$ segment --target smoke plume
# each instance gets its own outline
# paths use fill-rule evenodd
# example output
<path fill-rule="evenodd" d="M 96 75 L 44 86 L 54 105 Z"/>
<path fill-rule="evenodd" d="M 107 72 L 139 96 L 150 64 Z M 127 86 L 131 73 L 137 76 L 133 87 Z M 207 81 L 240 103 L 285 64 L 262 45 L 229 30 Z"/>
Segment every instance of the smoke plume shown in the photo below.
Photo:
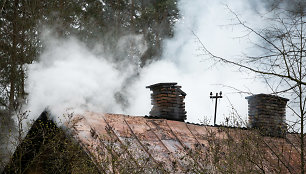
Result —
<path fill-rule="evenodd" d="M 130 36 L 126 36 L 119 41 L 116 49 L 117 59 L 113 58 L 114 55 L 105 53 L 95 54 L 96 50 L 91 50 L 87 48 L 85 44 L 74 38 L 64 39 L 52 38 L 47 30 L 43 36 L 43 40 L 46 48 L 41 55 L 38 62 L 33 64 L 29 67 L 27 84 L 28 102 L 26 109 L 30 111 L 30 119 L 35 120 L 43 110 L 47 109 L 51 112 L 57 122 L 63 122 L 63 115 L 69 113 L 80 113 L 86 111 L 106 112 L 123 113 L 123 107 L 119 97 L 129 78 L 131 78 L 137 71 L 139 57 L 146 50 L 146 46 L 141 36 L 137 35 Z M 119 54 L 123 54 L 127 55 L 124 59 L 120 60 Z M 133 50 L 133 54 L 128 52 Z M 130 50 L 131 44 L 133 49 Z"/>
<path fill-rule="evenodd" d="M 35 119 L 46 107 L 55 115 L 60 118 L 64 113 L 71 112 L 76 113 L 86 111 L 121 113 L 132 115 L 147 115 L 151 109 L 150 100 L 150 91 L 144 87 L 155 83 L 166 82 L 177 82 L 187 94 L 186 99 L 187 121 L 194 122 L 201 122 L 204 118 L 212 121 L 214 109 L 214 102 L 209 99 L 209 92 L 217 93 L 222 90 L 224 98 L 219 101 L 217 123 L 220 124 L 231 112 L 234 106 L 245 120 L 247 115 L 247 102 L 244 98 L 247 94 L 239 94 L 233 88 L 254 93 L 264 93 L 268 91 L 263 83 L 254 78 L 254 74 L 242 72 L 229 65 L 217 66 L 201 51 L 201 45 L 193 33 L 213 52 L 217 55 L 225 57 L 236 57 L 241 53 L 256 53 L 256 49 L 251 46 L 246 38 L 239 38 L 246 34 L 246 30 L 227 24 L 233 24 L 233 17 L 226 5 L 249 22 L 255 26 L 266 24 L 254 13 L 252 3 L 248 3 L 242 0 L 225 2 L 220 0 L 216 1 L 209 1 L 197 0 L 191 1 L 183 0 L 178 3 L 182 18 L 176 23 L 174 37 L 163 42 L 163 53 L 162 58 L 147 65 L 141 69 L 139 65 L 139 58 L 147 47 L 141 35 L 129 35 L 121 38 L 114 50 L 108 53 L 101 51 L 101 47 L 97 42 L 97 47 L 92 51 L 79 41 L 75 39 L 56 39 L 49 35 L 45 36 L 46 47 L 38 62 L 29 67 L 27 90 L 29 94 L 28 105 L 26 109 L 31 111 L 31 119 Z M 256 8 L 264 9 L 264 5 L 257 4 Z"/>
<path fill-rule="evenodd" d="M 206 120 L 213 122 L 214 108 L 214 102 L 209 97 L 210 92 L 216 93 L 223 92 L 223 99 L 219 100 L 217 119 L 217 124 L 222 123 L 233 111 L 234 107 L 245 121 L 247 117 L 247 102 L 244 97 L 253 93 L 263 93 L 267 92 L 265 85 L 260 80 L 256 79 L 254 74 L 239 71 L 239 69 L 230 65 L 217 66 L 207 55 L 203 55 L 201 45 L 197 39 L 196 36 L 204 43 L 207 48 L 217 55 L 238 60 L 240 53 L 254 54 L 257 51 L 251 46 L 247 39 L 238 39 L 247 33 L 243 29 L 232 25 L 234 16 L 229 12 L 229 8 L 235 11 L 253 24 L 265 24 L 259 17 L 254 14 L 251 4 L 241 1 L 230 2 L 224 3 L 224 1 L 209 1 L 196 0 L 194 1 L 180 1 L 179 6 L 182 18 L 176 25 L 174 38 L 168 40 L 164 42 L 163 55 L 161 61 L 154 62 L 146 68 L 141 71 L 139 80 L 132 84 L 130 99 L 134 105 L 129 108 L 128 113 L 140 115 L 148 114 L 150 110 L 150 97 L 149 92 L 144 86 L 160 82 L 177 82 L 187 94 L 186 99 L 187 121 L 194 122 L 199 122 Z M 242 91 L 251 92 L 248 94 L 237 92 Z"/>

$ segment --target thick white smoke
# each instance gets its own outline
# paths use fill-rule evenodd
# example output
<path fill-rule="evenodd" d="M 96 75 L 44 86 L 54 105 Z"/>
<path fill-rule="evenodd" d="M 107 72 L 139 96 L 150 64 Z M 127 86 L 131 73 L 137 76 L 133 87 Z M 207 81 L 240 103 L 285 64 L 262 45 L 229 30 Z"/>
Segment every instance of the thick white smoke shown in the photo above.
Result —
<path fill-rule="evenodd" d="M 129 60 L 134 63 L 126 63 L 128 60 L 118 60 L 114 62 L 111 55 L 104 53 L 98 55 L 93 53 L 96 51 L 89 50 L 86 46 L 76 39 L 72 38 L 63 40 L 52 38 L 46 31 L 44 36 L 43 36 L 46 48 L 40 57 L 38 62 L 29 66 L 27 85 L 28 99 L 28 104 L 25 109 L 31 111 L 29 119 L 34 120 L 39 116 L 41 112 L 47 109 L 55 116 L 55 120 L 61 122 L 65 121 L 63 115 L 69 113 L 80 113 L 85 111 L 106 112 L 122 113 L 122 107 L 116 98 L 129 77 L 133 74 L 137 66 L 134 60 Z M 133 59 L 137 59 L 137 56 L 145 50 L 145 44 L 139 44 L 142 38 L 137 36 L 127 36 L 120 40 L 117 47 L 120 48 L 118 52 L 127 50 L 127 44 L 123 47 L 124 40 L 130 43 L 135 42 L 133 49 L 137 49 L 138 53 L 134 55 Z"/>
<path fill-rule="evenodd" d="M 176 25 L 174 37 L 164 42 L 164 53 L 162 59 L 154 62 L 142 69 L 138 67 L 139 56 L 145 51 L 146 45 L 140 36 L 129 35 L 118 42 L 117 51 L 128 50 L 122 53 L 127 55 L 126 59 L 114 61 L 112 55 L 101 52 L 98 46 L 96 51 L 88 50 L 85 45 L 74 39 L 62 40 L 54 39 L 48 35 L 45 40 L 47 48 L 40 57 L 39 62 L 30 66 L 27 90 L 29 97 L 27 109 L 31 111 L 32 119 L 36 118 L 47 106 L 50 111 L 59 117 L 66 112 L 82 112 L 87 110 L 101 112 L 122 113 L 141 116 L 148 115 L 151 108 L 150 99 L 150 91 L 145 86 L 161 82 L 177 82 L 187 94 L 186 99 L 187 121 L 198 122 L 205 118 L 213 122 L 214 102 L 209 99 L 209 92 L 217 93 L 222 90 L 224 98 L 219 101 L 217 123 L 221 123 L 231 112 L 231 103 L 246 120 L 247 112 L 247 102 L 244 98 L 246 94 L 237 94 L 235 90 L 221 85 L 229 86 L 254 93 L 264 93 L 268 91 L 262 82 L 254 80 L 252 74 L 238 72 L 238 68 L 226 65 L 222 66 L 215 66 L 203 53 L 198 42 L 192 32 L 194 32 L 209 49 L 217 55 L 227 57 L 237 57 L 241 52 L 248 53 L 255 53 L 253 49 L 246 39 L 236 38 L 247 33 L 242 29 L 227 25 L 234 23 L 233 16 L 226 8 L 225 3 L 234 11 L 253 24 L 264 25 L 258 16 L 254 15 L 251 4 L 243 0 L 223 2 L 225 1 L 183 0 L 178 4 L 182 17 Z M 122 93 L 129 103 L 128 108 L 123 108 L 120 100 L 116 99 L 118 92 Z M 139 71 L 139 77 L 134 78 L 135 71 Z M 136 49 L 123 49 L 127 45 Z M 133 44 L 127 44 L 132 40 Z"/>

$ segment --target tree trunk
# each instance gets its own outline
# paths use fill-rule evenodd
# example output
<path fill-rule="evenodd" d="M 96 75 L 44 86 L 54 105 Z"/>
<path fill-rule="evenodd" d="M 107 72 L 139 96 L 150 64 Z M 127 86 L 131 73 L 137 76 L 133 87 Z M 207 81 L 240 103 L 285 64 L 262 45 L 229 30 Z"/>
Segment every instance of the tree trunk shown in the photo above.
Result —
<path fill-rule="evenodd" d="M 18 14 L 18 8 L 19 0 L 15 0 L 14 3 L 14 14 L 13 18 L 14 20 L 12 24 L 13 25 L 12 40 L 11 58 L 10 61 L 11 66 L 10 69 L 10 84 L 9 103 L 9 108 L 10 112 L 14 110 L 15 108 L 15 97 L 16 79 L 17 75 L 16 72 L 17 64 L 16 66 L 17 48 L 17 39 L 16 35 L 18 34 L 17 28 Z"/>

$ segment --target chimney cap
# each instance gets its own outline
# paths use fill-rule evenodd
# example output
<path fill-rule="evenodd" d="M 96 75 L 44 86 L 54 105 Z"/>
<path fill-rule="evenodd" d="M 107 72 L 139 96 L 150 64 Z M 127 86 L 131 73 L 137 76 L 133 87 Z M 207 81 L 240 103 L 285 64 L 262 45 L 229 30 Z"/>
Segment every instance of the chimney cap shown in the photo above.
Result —
<path fill-rule="evenodd" d="M 254 98 L 261 97 L 265 97 L 274 98 L 285 101 L 289 101 L 289 99 L 274 95 L 269 94 L 265 94 L 261 93 L 262 94 L 257 94 L 245 97 L 245 99 L 249 100 Z"/>
<path fill-rule="evenodd" d="M 178 84 L 175 82 L 169 82 L 167 83 L 158 83 L 151 85 L 145 87 L 148 88 L 152 89 L 158 87 L 156 88 L 163 87 L 173 87 Z M 179 87 L 181 86 L 177 86 L 175 87 Z"/>

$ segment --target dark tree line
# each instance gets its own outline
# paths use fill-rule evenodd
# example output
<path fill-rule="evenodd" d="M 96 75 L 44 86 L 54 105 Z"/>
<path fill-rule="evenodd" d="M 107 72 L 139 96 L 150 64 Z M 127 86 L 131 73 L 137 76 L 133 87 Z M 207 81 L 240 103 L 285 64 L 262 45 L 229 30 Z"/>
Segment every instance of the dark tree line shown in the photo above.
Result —
<path fill-rule="evenodd" d="M 173 36 L 173 26 L 178 17 L 177 0 L 76 0 L 72 1 L 58 0 L 51 1 L 41 0 L 2 0 L 0 3 L 0 99 L 0 108 L 12 111 L 16 110 L 27 96 L 24 89 L 25 84 L 27 65 L 36 61 L 44 47 L 43 43 L 40 37 L 43 28 L 50 28 L 54 36 L 61 38 L 73 36 L 78 38 L 90 48 L 95 47 L 97 43 L 102 44 L 105 52 L 113 52 L 120 37 L 129 34 L 142 34 L 147 44 L 148 48 L 141 58 L 140 66 L 145 66 L 146 62 L 159 57 L 161 54 L 162 40 Z"/>

